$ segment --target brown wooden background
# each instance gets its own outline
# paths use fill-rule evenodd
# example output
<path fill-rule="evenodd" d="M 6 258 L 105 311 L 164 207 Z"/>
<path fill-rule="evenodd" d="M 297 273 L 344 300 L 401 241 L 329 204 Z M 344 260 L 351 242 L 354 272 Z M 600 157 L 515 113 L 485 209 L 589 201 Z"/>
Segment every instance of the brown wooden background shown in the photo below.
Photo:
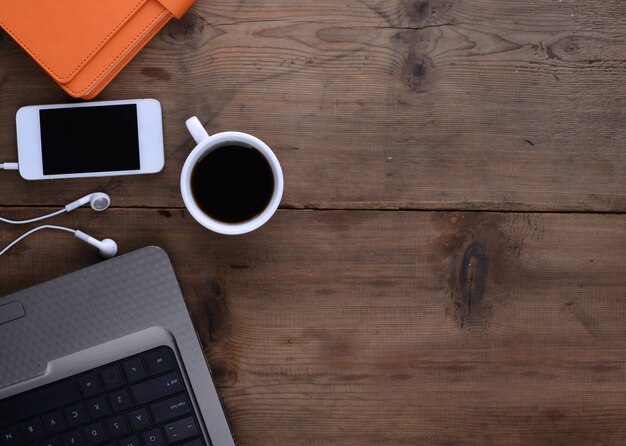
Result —
<path fill-rule="evenodd" d="M 103 190 L 112 196 L 114 207 L 99 215 L 85 208 L 54 220 L 97 236 L 116 238 L 123 253 L 152 243 L 164 247 L 172 257 L 239 445 L 622 445 L 626 443 L 626 16 L 626 3 L 620 0 L 315 0 L 200 0 L 182 20 L 168 25 L 98 98 L 104 100 L 155 96 L 163 104 L 167 168 L 159 175 L 29 183 L 13 172 L 0 172 L 0 212 L 5 217 L 26 217 L 49 211 L 91 191 Z M 240 129 L 266 140 L 282 162 L 287 184 L 281 209 L 270 223 L 255 233 L 238 237 L 219 236 L 202 229 L 184 210 L 178 187 L 179 171 L 193 144 L 183 120 L 196 114 L 211 132 Z M 0 296 L 99 261 L 96 251 L 62 233 L 39 233 L 0 259 Z M 21 105 L 71 101 L 6 34 L 0 33 L 0 161 L 16 159 L 14 114 Z M 0 246 L 18 236 L 25 228 L 1 227 Z"/>

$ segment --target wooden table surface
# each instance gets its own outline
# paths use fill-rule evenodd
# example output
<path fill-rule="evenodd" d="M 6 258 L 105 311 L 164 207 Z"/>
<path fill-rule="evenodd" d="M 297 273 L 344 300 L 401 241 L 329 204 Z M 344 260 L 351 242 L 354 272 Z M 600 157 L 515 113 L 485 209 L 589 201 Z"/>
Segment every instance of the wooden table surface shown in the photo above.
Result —
<path fill-rule="evenodd" d="M 0 209 L 2 216 L 23 218 L 50 211 L 92 191 L 106 191 L 113 199 L 112 208 L 99 215 L 86 208 L 54 220 L 100 237 L 116 238 L 122 253 L 152 244 L 162 246 L 171 256 L 238 444 L 243 445 L 624 445 L 626 436 L 626 43 L 626 4 L 620 0 L 319 0 L 311 2 L 296 0 L 199 0 L 182 20 L 170 23 L 97 99 L 156 98 L 163 104 L 167 167 L 158 175 L 38 182 L 23 181 L 15 172 L 0 172 Z M 238 130 L 257 135 L 274 149 L 283 166 L 286 184 L 281 209 L 263 229 L 241 237 L 218 236 L 203 229 L 186 212 L 177 186 L 182 163 L 194 144 L 183 123 L 196 114 L 211 132 Z M 100 261 L 97 251 L 62 233 L 38 233 L 0 259 L 0 296 Z M 0 161 L 16 160 L 15 111 L 22 105 L 71 101 L 6 34 L 0 33 Z M 0 246 L 24 232 L 23 227 L 1 226 Z"/>

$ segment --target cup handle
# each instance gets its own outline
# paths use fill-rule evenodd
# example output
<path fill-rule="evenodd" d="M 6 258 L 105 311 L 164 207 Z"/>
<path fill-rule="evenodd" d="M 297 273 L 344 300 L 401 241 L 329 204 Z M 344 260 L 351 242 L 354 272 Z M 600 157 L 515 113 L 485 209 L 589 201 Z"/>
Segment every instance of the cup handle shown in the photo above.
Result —
<path fill-rule="evenodd" d="M 188 119 L 187 119 L 185 123 L 188 130 L 193 138 L 197 144 L 199 144 L 210 136 L 200 121 L 196 116 L 194 116 Z"/>

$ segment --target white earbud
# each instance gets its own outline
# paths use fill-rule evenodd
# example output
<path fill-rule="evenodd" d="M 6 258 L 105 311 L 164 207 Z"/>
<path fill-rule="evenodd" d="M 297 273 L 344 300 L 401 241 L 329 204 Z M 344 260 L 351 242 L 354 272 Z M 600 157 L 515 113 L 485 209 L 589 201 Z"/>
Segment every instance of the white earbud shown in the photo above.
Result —
<path fill-rule="evenodd" d="M 96 192 L 85 196 L 65 206 L 66 212 L 70 212 L 79 207 L 89 203 L 92 209 L 99 212 L 104 210 L 108 208 L 110 204 L 111 200 L 109 196 L 105 193 L 100 192 Z"/>
<path fill-rule="evenodd" d="M 76 230 L 74 234 L 77 238 L 84 241 L 98 249 L 102 257 L 106 259 L 114 257 L 117 253 L 118 248 L 117 244 L 114 240 L 107 238 L 102 240 L 98 240 L 79 230 Z"/>
<path fill-rule="evenodd" d="M 110 197 L 106 193 L 100 192 L 97 192 L 90 194 L 83 197 L 70 203 L 63 208 L 55 212 L 31 219 L 23 220 L 12 220 L 0 217 L 0 221 L 11 224 L 26 224 L 39 221 L 59 215 L 65 212 L 70 212 L 88 203 L 89 203 L 92 209 L 99 212 L 108 208 L 111 201 Z"/>
<path fill-rule="evenodd" d="M 81 231 L 61 226 L 47 225 L 43 225 L 30 230 L 23 234 L 0 251 L 0 256 L 7 252 L 12 247 L 20 241 L 27 237 L 35 232 L 45 229 L 50 229 L 59 230 L 72 233 L 79 239 L 84 241 L 97 248 L 103 258 L 108 259 L 115 256 L 117 253 L 118 247 L 115 241 L 107 238 L 102 240 L 98 240 Z"/>

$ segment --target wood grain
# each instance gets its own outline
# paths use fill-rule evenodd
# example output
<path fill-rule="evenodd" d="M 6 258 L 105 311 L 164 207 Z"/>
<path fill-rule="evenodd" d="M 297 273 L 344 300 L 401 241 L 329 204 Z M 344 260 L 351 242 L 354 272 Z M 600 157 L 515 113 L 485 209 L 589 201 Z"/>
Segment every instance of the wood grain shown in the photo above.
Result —
<path fill-rule="evenodd" d="M 112 195 L 113 207 L 100 215 L 84 208 L 53 220 L 100 238 L 114 237 L 123 252 L 154 244 L 164 247 L 171 256 L 239 445 L 623 445 L 626 434 L 626 324 L 626 219 L 626 126 L 626 12 L 623 1 L 363 0 L 354 2 L 277 0 L 199 0 L 182 20 L 170 23 L 97 99 L 156 97 L 163 104 L 167 167 L 159 175 L 46 182 L 24 182 L 13 172 L 0 172 L 0 215 L 17 218 L 38 215 L 100 189 Z M 185 212 L 178 188 L 179 172 L 193 144 L 183 125 L 186 118 L 196 114 L 211 132 L 238 130 L 258 135 L 272 147 L 282 163 L 286 182 L 282 207 L 268 225 L 249 235 L 225 238 L 204 230 Z M 100 261 L 97 252 L 66 234 L 52 232 L 34 235 L 0 260 L 0 296 Z M 14 112 L 23 105 L 71 101 L 5 33 L 0 33 L 0 162 L 16 160 Z M 27 228 L 1 227 L 0 246 Z"/>
<path fill-rule="evenodd" d="M 211 132 L 234 129 L 254 133 L 273 147 L 284 166 L 287 185 L 283 204 L 285 208 L 368 209 L 447 209 L 622 212 L 626 209 L 625 146 L 626 19 L 622 2 L 569 0 L 544 2 L 476 0 L 363 0 L 358 2 L 273 0 L 198 2 L 181 21 L 172 22 L 114 81 L 98 99 L 156 97 L 163 103 L 168 166 L 160 176 L 67 181 L 49 186 L 15 180 L 11 174 L 0 174 L 0 202 L 4 205 L 57 205 L 86 190 L 105 189 L 117 198 L 116 206 L 181 207 L 178 178 L 184 159 L 193 144 L 182 124 L 189 115 L 198 115 Z M 14 112 L 21 105 L 69 100 L 5 34 L 0 36 L 0 159 L 15 160 Z"/>
<path fill-rule="evenodd" d="M 254 234 L 234 238 L 218 236 L 202 229 L 184 211 L 164 209 L 113 209 L 97 216 L 84 209 L 57 222 L 82 228 L 97 237 L 115 237 L 124 252 L 150 244 L 160 245 L 170 253 L 239 444 L 278 445 L 363 444 L 502 445 L 566 444 L 571 445 L 620 445 L 626 433 L 626 386 L 623 379 L 626 368 L 626 264 L 625 219 L 619 215 L 593 215 L 441 212 L 328 211 L 281 210 L 269 224 Z M 0 295 L 34 282 L 32 277 L 42 280 L 95 262 L 97 253 L 63 233 L 32 237 L 8 258 L 0 258 Z M 9 209 L 9 215 L 26 217 L 33 210 Z M 18 235 L 19 229 L 3 230 L 3 240 Z"/>

